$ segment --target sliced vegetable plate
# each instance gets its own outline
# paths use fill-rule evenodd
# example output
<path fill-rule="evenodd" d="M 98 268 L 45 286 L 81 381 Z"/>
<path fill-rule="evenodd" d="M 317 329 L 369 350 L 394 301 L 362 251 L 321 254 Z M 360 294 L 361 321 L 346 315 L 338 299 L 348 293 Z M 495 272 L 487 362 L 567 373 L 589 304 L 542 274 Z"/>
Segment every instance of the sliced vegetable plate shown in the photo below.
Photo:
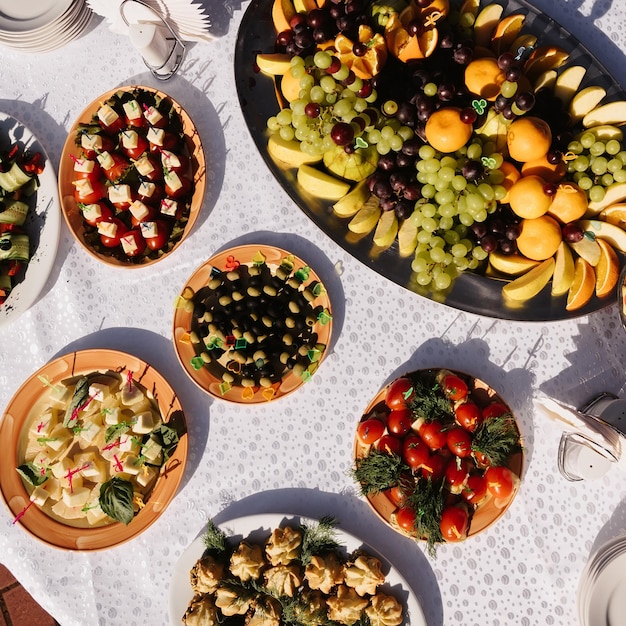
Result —
<path fill-rule="evenodd" d="M 52 270 L 59 245 L 61 218 L 56 175 L 53 167 L 41 144 L 30 130 L 16 119 L 4 113 L 0 113 L 0 148 L 8 151 L 13 146 L 17 145 L 21 151 L 28 150 L 33 154 L 40 153 L 43 159 L 43 169 L 38 176 L 39 185 L 33 196 L 29 200 L 29 210 L 22 228 L 29 238 L 30 260 L 14 279 L 13 286 L 5 302 L 0 305 L 0 326 L 12 323 L 33 305 L 41 294 Z"/>
<path fill-rule="evenodd" d="M 51 361 L 36 372 L 19 388 L 8 405 L 0 423 L 0 444 L 5 452 L 0 458 L 0 492 L 15 522 L 36 538 L 56 548 L 71 550 L 88 551 L 100 550 L 123 543 L 139 535 L 158 519 L 176 493 L 184 472 L 188 446 L 184 414 L 179 398 L 165 379 L 151 366 L 137 357 L 121 352 L 103 349 L 94 349 L 70 353 Z M 176 448 L 163 464 L 146 501 L 138 502 L 131 490 L 130 501 L 136 510 L 124 523 L 112 521 L 99 526 L 68 519 L 66 523 L 46 513 L 37 503 L 35 490 L 30 497 L 23 479 L 15 468 L 22 467 L 28 429 L 50 404 L 50 390 L 65 380 L 101 372 L 104 378 L 110 372 L 123 376 L 129 386 L 132 382 L 146 390 L 156 404 L 164 425 L 175 429 L 178 439 Z M 109 509 L 118 507 L 118 496 L 126 497 L 116 484 L 108 492 Z M 74 479 L 75 483 L 72 487 L 72 479 L 78 472 L 68 471 L 69 499 L 77 495 L 79 476 Z M 89 397 L 75 411 L 87 409 L 96 392 L 90 390 Z M 129 472 L 120 466 L 119 471 Z M 92 464 L 97 470 L 98 462 Z"/>

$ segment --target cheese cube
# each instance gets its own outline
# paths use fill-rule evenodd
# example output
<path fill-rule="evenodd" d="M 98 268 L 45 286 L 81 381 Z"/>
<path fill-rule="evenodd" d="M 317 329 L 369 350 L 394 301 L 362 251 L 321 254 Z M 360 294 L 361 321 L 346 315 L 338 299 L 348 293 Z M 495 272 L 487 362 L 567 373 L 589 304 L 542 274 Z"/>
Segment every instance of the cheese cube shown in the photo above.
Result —
<path fill-rule="evenodd" d="M 170 187 L 173 192 L 175 192 L 182 188 L 182 183 L 180 178 L 178 174 L 174 171 L 167 171 L 164 176 L 166 184 Z"/>
<path fill-rule="evenodd" d="M 69 507 L 83 507 L 87 503 L 91 490 L 84 487 L 74 487 L 71 489 L 64 489 L 62 495 L 63 502 Z"/>
<path fill-rule="evenodd" d="M 128 407 L 137 403 L 143 400 L 145 396 L 143 392 L 138 385 L 134 384 L 126 384 L 121 391 L 120 400 L 123 405 Z"/>
<path fill-rule="evenodd" d="M 103 383 L 94 382 L 89 386 L 88 395 L 94 401 L 103 402 L 105 398 L 110 394 L 110 390 L 109 386 Z"/>
<path fill-rule="evenodd" d="M 138 434 L 146 434 L 150 432 L 154 429 L 156 425 L 157 419 L 152 411 L 145 411 L 136 415 L 136 421 L 132 427 L 132 431 Z"/>
<path fill-rule="evenodd" d="M 88 179 L 79 179 L 73 182 L 80 197 L 85 197 L 90 195 L 94 193 L 93 187 L 91 183 Z"/>
<path fill-rule="evenodd" d="M 121 452 L 126 453 L 131 453 L 136 455 L 140 448 L 140 443 L 137 438 L 129 434 L 126 434 L 120 437 L 120 441 L 119 448 Z"/>
<path fill-rule="evenodd" d="M 133 130 L 126 130 L 121 133 L 121 139 L 123 147 L 130 150 L 137 148 L 138 142 L 138 133 Z"/>
<path fill-rule="evenodd" d="M 104 421 L 106 425 L 114 425 L 118 424 L 123 421 L 123 415 L 119 407 L 112 407 L 104 410 Z"/>
<path fill-rule="evenodd" d="M 39 437 L 47 437 L 58 423 L 58 410 L 49 407 L 39 418 L 33 421 L 30 428 L 30 433 Z"/>
<path fill-rule="evenodd" d="M 136 456 L 128 454 L 124 457 L 122 463 L 122 471 L 128 474 L 135 476 L 140 472 L 142 464 Z"/>
<path fill-rule="evenodd" d="M 118 229 L 117 223 L 105 221 L 100 221 L 97 225 L 97 229 L 98 233 L 107 237 L 115 237 Z"/>
<path fill-rule="evenodd" d="M 129 185 L 125 184 L 118 185 L 111 185 L 108 189 L 108 197 L 110 201 L 115 204 L 130 204 L 132 201 L 132 195 L 131 190 Z"/>
<path fill-rule="evenodd" d="M 94 170 L 96 164 L 95 161 L 87 159 L 77 159 L 74 163 L 74 171 L 81 173 L 92 173 Z"/>
<path fill-rule="evenodd" d="M 45 442 L 46 445 L 53 450 L 59 452 L 67 447 L 73 439 L 73 432 L 66 428 L 61 424 L 57 424 L 51 431 Z"/>
<path fill-rule="evenodd" d="M 151 221 L 140 222 L 140 229 L 141 233 L 144 238 L 152 238 L 157 236 L 159 231 L 158 230 L 158 223 Z"/>
<path fill-rule="evenodd" d="M 141 181 L 141 182 L 138 188 L 138 195 L 145 198 L 152 198 L 157 188 L 156 184 L 149 181 Z"/>
<path fill-rule="evenodd" d="M 141 453 L 148 461 L 152 462 L 156 461 L 161 453 L 162 447 L 159 442 L 152 437 L 145 442 L 142 448 Z"/>
<path fill-rule="evenodd" d="M 87 520 L 91 526 L 95 526 L 108 519 L 107 515 L 103 512 L 99 504 L 93 503 L 95 502 L 91 502 L 85 507 L 87 510 Z"/>
<path fill-rule="evenodd" d="M 146 135 L 146 139 L 152 144 L 158 146 L 162 146 L 165 134 L 164 129 L 151 127 L 148 131 Z"/>
<path fill-rule="evenodd" d="M 86 150 L 101 151 L 103 143 L 101 135 L 95 134 L 91 135 L 86 133 L 81 135 L 81 147 Z"/>
<path fill-rule="evenodd" d="M 134 235 L 130 234 L 131 235 L 125 235 L 120 238 L 120 242 L 124 251 L 127 255 L 131 255 L 136 252 L 139 248 Z"/>
<path fill-rule="evenodd" d="M 163 116 L 156 107 L 151 106 L 144 110 L 144 116 L 149 123 L 154 125 L 159 123 L 163 118 Z"/>
<path fill-rule="evenodd" d="M 58 501 L 62 496 L 62 488 L 60 480 L 52 476 L 50 476 L 43 485 L 43 486 L 50 495 L 49 497 L 53 500 Z"/>
<path fill-rule="evenodd" d="M 123 109 L 126 116 L 129 120 L 136 120 L 141 118 L 142 114 L 141 108 L 136 100 L 133 99 L 123 104 Z"/>
<path fill-rule="evenodd" d="M 146 154 L 135 161 L 135 167 L 139 174 L 143 176 L 148 176 L 154 172 L 155 168 L 153 164 Z"/>
<path fill-rule="evenodd" d="M 181 162 L 178 156 L 174 153 L 168 150 L 161 150 L 161 157 L 162 163 L 164 168 L 169 170 L 179 168 L 181 167 Z"/>
<path fill-rule="evenodd" d="M 144 203 L 139 200 L 136 200 L 130 204 L 129 210 L 134 217 L 139 221 L 144 219 L 150 214 L 150 210 Z"/>
<path fill-rule="evenodd" d="M 114 160 L 110 153 L 105 151 L 97 155 L 97 159 L 103 169 L 108 169 L 112 168 L 115 164 Z"/>
<path fill-rule="evenodd" d="M 60 461 L 55 463 L 50 466 L 50 470 L 55 478 L 60 480 L 68 471 L 74 467 L 74 464 L 72 460 L 68 458 L 65 458 Z"/>
<path fill-rule="evenodd" d="M 82 205 L 81 209 L 84 217 L 88 221 L 94 222 L 98 219 L 102 217 L 102 212 L 100 204 L 94 204 L 90 204 Z"/>
<path fill-rule="evenodd" d="M 153 481 L 154 482 L 158 475 L 158 471 L 154 468 L 149 466 L 144 465 L 141 470 L 136 477 L 136 482 L 141 486 L 145 488 L 149 487 Z"/>
<path fill-rule="evenodd" d="M 178 209 L 178 204 L 176 201 L 169 198 L 164 198 L 161 202 L 160 206 L 160 210 L 162 214 L 170 216 L 175 216 Z"/>
<path fill-rule="evenodd" d="M 87 443 L 91 443 L 95 438 L 101 429 L 100 425 L 93 419 L 83 420 L 83 421 L 78 434 L 79 439 Z"/>
<path fill-rule="evenodd" d="M 63 519 L 81 519 L 86 517 L 86 513 L 82 510 L 82 506 L 68 507 L 61 498 L 51 509 L 54 514 Z"/>
<path fill-rule="evenodd" d="M 114 123 L 119 119 L 119 115 L 110 105 L 106 104 L 100 107 L 97 112 L 97 115 L 99 119 L 105 126 L 109 126 Z"/>
<path fill-rule="evenodd" d="M 50 495 L 48 491 L 41 485 L 36 487 L 30 495 L 30 501 L 34 502 L 36 505 L 41 506 L 44 504 Z"/>

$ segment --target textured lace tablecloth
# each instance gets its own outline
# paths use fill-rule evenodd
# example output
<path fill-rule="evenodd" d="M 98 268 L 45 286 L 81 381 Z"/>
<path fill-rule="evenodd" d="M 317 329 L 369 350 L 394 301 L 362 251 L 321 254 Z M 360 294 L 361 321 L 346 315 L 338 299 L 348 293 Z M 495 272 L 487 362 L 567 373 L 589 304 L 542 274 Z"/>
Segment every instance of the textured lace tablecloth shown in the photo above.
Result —
<path fill-rule="evenodd" d="M 13 325 L 0 329 L 0 412 L 28 376 L 56 355 L 75 349 L 106 347 L 132 352 L 163 372 L 183 400 L 189 425 L 190 459 L 179 493 L 159 520 L 141 536 L 121 547 L 94 554 L 61 552 L 29 537 L 11 518 L 5 506 L 0 506 L 0 559 L 62 626 L 168 624 L 168 593 L 173 565 L 211 517 L 221 520 L 262 512 L 285 512 L 316 516 L 333 514 L 344 527 L 387 555 L 410 582 L 421 602 L 430 625 L 576 624 L 576 593 L 579 577 L 593 547 L 626 529 L 624 477 L 616 469 L 596 482 L 567 483 L 557 471 L 558 428 L 533 414 L 531 399 L 539 390 L 576 405 L 605 390 L 623 395 L 626 335 L 619 325 L 616 307 L 572 321 L 552 323 L 511 323 L 466 314 L 421 298 L 388 281 L 356 261 L 307 220 L 272 177 L 251 140 L 240 110 L 233 78 L 233 56 L 238 25 L 246 5 L 216 12 L 215 26 L 222 29 L 214 42 L 192 46 L 179 76 L 163 85 L 152 79 L 128 41 L 95 19 L 85 35 L 56 52 L 37 56 L 1 49 L 0 110 L 20 119 L 36 133 L 57 168 L 67 130 L 84 107 L 102 93 L 122 84 L 160 85 L 185 107 L 198 127 L 207 150 L 208 188 L 202 216 L 191 237 L 176 253 L 153 268 L 138 272 L 106 269 L 76 245 L 64 223 L 56 264 L 42 298 Z M 440 547 L 436 560 L 428 559 L 422 546 L 401 537 L 382 524 L 359 497 L 349 475 L 354 428 L 368 399 L 385 383 L 406 370 L 433 366 L 455 367 L 481 376 L 502 393 L 517 415 L 526 446 L 526 468 L 519 496 L 499 523 L 465 544 Z M 334 305 L 336 340 L 328 357 L 309 384 L 279 403 L 245 408 L 209 399 L 189 381 L 177 362 L 171 340 L 172 302 L 192 270 L 217 250 L 241 242 L 275 243 L 305 258 L 325 279 Z M 626 84 L 626 68 L 621 50 L 626 50 L 626 7 L 623 3 L 537 0 L 536 5 L 563 24 L 601 58 L 622 84 Z"/>

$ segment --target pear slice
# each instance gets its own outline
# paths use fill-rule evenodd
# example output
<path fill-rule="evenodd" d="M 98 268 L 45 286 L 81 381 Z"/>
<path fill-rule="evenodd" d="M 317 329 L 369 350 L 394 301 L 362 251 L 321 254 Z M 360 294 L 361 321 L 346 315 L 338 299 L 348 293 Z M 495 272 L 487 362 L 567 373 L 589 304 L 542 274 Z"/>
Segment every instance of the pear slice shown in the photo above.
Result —
<path fill-rule="evenodd" d="M 596 266 L 599 261 L 601 253 L 600 247 L 596 241 L 587 237 L 583 237 L 580 241 L 574 242 L 568 242 L 569 245 L 577 254 L 591 265 Z"/>
<path fill-rule="evenodd" d="M 352 232 L 358 234 L 366 234 L 372 231 L 377 224 L 381 214 L 381 211 L 378 198 L 372 195 L 369 200 L 363 205 L 348 224 L 348 229 Z"/>
<path fill-rule="evenodd" d="M 296 140 L 284 140 L 277 133 L 269 137 L 267 146 L 268 152 L 274 159 L 279 161 L 289 168 L 298 167 L 303 164 L 308 164 L 320 162 L 323 156 L 319 155 L 313 155 L 303 152 L 300 147 L 300 143 Z"/>
<path fill-rule="evenodd" d="M 274 76 L 279 75 L 284 75 L 291 67 L 290 61 L 291 57 L 284 53 L 259 53 L 256 57 L 256 64 L 263 73 Z"/>
<path fill-rule="evenodd" d="M 604 196 L 601 200 L 595 202 L 591 201 L 589 203 L 587 216 L 591 216 L 596 215 L 606 208 L 614 204 L 621 202 L 626 199 L 626 183 L 614 183 L 607 188 L 606 188 Z"/>
<path fill-rule="evenodd" d="M 555 264 L 554 273 L 552 279 L 552 287 L 551 292 L 553 296 L 560 296 L 566 294 L 569 290 L 574 279 L 575 269 L 574 259 L 570 248 L 563 240 L 557 250 L 555 257 Z"/>
<path fill-rule="evenodd" d="M 555 261 L 553 257 L 550 257 L 526 273 L 507 284 L 501 289 L 505 297 L 518 301 L 524 301 L 529 299 L 540 293 L 550 280 L 553 274 L 555 266 Z"/>
<path fill-rule="evenodd" d="M 489 261 L 494 270 L 510 276 L 518 276 L 524 274 L 539 264 L 539 261 L 533 260 L 519 254 L 506 255 L 497 251 L 489 253 Z"/>
<path fill-rule="evenodd" d="M 394 210 L 390 210 L 386 211 L 383 211 L 378 221 L 373 240 L 375 245 L 381 249 L 385 249 L 390 247 L 394 241 L 398 232 L 398 221 Z"/>
<path fill-rule="evenodd" d="M 591 111 L 597 107 L 606 94 L 606 90 L 599 86 L 593 85 L 583 89 L 575 94 L 570 101 L 568 109 L 572 123 L 574 123 L 581 119 Z"/>
<path fill-rule="evenodd" d="M 552 69 L 549 69 L 539 75 L 535 81 L 533 87 L 534 91 L 538 92 L 542 89 L 553 89 L 557 79 L 558 75 L 556 71 Z"/>
<path fill-rule="evenodd" d="M 298 168 L 297 177 L 297 181 L 304 190 L 313 196 L 331 200 L 338 200 L 344 196 L 349 191 L 350 187 L 348 183 L 315 168 L 307 164 L 303 164 Z"/>
<path fill-rule="evenodd" d="M 503 12 L 503 7 L 497 3 L 493 3 L 485 6 L 477 15 L 473 26 L 475 43 L 476 47 L 488 47 L 493 33 L 500 19 Z"/>
<path fill-rule="evenodd" d="M 579 223 L 584 230 L 592 232 L 596 237 L 606 241 L 612 246 L 622 252 L 626 252 L 626 231 L 614 224 L 598 220 L 581 220 Z"/>
<path fill-rule="evenodd" d="M 333 206 L 333 211 L 338 217 L 345 218 L 351 217 L 357 213 L 371 195 L 366 180 L 362 180 L 352 190 L 336 202 Z"/>
<path fill-rule="evenodd" d="M 592 110 L 584 116 L 582 122 L 583 126 L 587 128 L 599 125 L 604 125 L 608 124 L 615 125 L 621 125 L 626 124 L 626 101 L 622 100 L 618 100 L 601 105 Z"/>
<path fill-rule="evenodd" d="M 553 93 L 562 103 L 565 107 L 569 104 L 572 98 L 578 91 L 586 72 L 586 67 L 574 65 L 566 68 L 560 73 L 555 82 Z"/>
<path fill-rule="evenodd" d="M 397 236 L 398 240 L 399 256 L 403 258 L 409 257 L 414 253 L 417 246 L 417 240 L 418 228 L 413 220 L 409 217 L 403 221 L 399 228 Z"/>

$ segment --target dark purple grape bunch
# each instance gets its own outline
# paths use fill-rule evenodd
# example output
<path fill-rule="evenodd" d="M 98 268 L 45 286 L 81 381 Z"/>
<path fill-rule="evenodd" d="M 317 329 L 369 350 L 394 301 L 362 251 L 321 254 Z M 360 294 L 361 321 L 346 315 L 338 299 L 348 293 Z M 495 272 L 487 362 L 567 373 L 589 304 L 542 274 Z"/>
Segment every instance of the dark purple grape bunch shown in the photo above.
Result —
<path fill-rule="evenodd" d="M 516 241 L 520 234 L 521 230 L 521 219 L 505 206 L 499 208 L 496 212 L 492 214 L 483 222 L 476 222 L 470 227 L 470 231 L 473 235 L 477 244 L 481 246 L 485 252 L 489 253 L 494 252 L 498 252 L 508 255 L 517 253 L 517 246 Z"/>
<path fill-rule="evenodd" d="M 512 120 L 533 110 L 536 103 L 536 99 L 534 93 L 530 90 L 519 90 L 520 81 L 523 76 L 523 62 L 509 52 L 501 54 L 497 60 L 498 67 L 505 75 L 505 80 L 501 87 L 501 92 L 494 101 L 493 106 L 494 111 L 501 114 L 506 120 Z"/>

